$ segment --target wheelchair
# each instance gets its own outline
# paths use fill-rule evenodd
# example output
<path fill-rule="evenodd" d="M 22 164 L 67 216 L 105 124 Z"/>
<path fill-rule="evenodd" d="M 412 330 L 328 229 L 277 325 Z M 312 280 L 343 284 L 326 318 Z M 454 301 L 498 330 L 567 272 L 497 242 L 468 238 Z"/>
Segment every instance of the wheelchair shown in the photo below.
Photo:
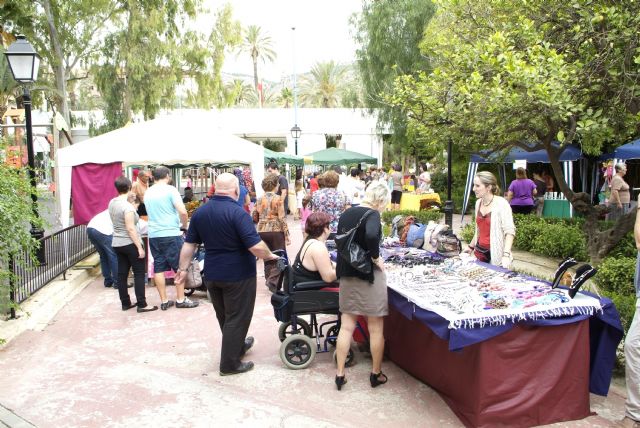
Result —
<path fill-rule="evenodd" d="M 339 295 L 338 283 L 326 283 L 322 281 L 303 282 L 295 284 L 293 280 L 293 271 L 286 258 L 281 258 L 277 266 L 280 271 L 281 289 L 272 294 L 271 300 L 276 320 L 280 322 L 278 333 L 281 343 L 279 355 L 283 363 L 290 369 L 304 369 L 312 363 L 317 353 L 323 353 L 333 351 L 333 358 L 336 362 L 335 346 L 340 328 Z M 345 366 L 355 365 L 355 356 L 353 350 L 349 349 Z M 320 315 L 336 315 L 335 319 L 320 323 L 316 317 Z M 365 337 L 364 330 L 358 323 L 357 327 Z M 309 323 L 301 317 L 309 315 Z"/>

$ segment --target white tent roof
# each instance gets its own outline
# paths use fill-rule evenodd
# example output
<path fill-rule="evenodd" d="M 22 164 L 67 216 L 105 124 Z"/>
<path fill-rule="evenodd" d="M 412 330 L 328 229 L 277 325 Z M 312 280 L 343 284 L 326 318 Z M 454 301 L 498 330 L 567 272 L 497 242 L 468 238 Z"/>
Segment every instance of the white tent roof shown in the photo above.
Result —
<path fill-rule="evenodd" d="M 57 180 L 62 224 L 66 227 L 69 222 L 68 208 L 71 191 L 71 168 L 76 165 L 91 163 L 104 164 L 122 161 L 123 165 L 162 164 L 166 165 L 203 163 L 243 163 L 251 166 L 254 180 L 257 184 L 262 181 L 264 173 L 264 149 L 258 145 L 220 130 L 219 117 L 215 112 L 193 111 L 183 111 L 178 114 L 164 116 L 154 120 L 130 125 L 59 150 L 56 155 L 56 170 L 59 175 Z M 260 192 L 260 186 L 256 186 L 256 190 Z"/>

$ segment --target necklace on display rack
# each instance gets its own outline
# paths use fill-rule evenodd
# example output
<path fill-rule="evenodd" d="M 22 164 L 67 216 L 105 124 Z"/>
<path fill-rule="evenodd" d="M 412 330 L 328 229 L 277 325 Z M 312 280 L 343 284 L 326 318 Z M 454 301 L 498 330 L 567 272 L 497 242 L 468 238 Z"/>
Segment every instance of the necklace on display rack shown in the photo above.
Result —
<path fill-rule="evenodd" d="M 483 197 L 483 202 L 482 200 L 484 206 L 488 206 L 492 203 L 495 196 L 496 195 L 492 195 L 492 196 L 491 200 L 487 203 L 484 199 Z"/>

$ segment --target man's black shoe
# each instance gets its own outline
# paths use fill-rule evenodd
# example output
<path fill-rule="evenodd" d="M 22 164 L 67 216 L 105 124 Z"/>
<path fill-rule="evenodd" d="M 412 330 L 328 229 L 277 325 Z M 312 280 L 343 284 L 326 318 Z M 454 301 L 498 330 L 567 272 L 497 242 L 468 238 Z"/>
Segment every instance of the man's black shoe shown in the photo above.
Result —
<path fill-rule="evenodd" d="M 249 336 L 245 338 L 244 344 L 241 352 L 241 356 L 244 356 L 253 346 L 255 342 L 255 341 L 254 337 L 250 336 Z"/>
<path fill-rule="evenodd" d="M 138 313 L 142 313 L 154 311 L 158 310 L 158 307 L 156 306 L 148 306 L 148 305 L 144 307 L 138 307 L 137 310 Z"/>
<path fill-rule="evenodd" d="M 219 372 L 220 376 L 225 376 L 239 374 L 247 372 L 253 369 L 255 364 L 251 361 L 247 361 L 249 362 L 244 362 L 240 363 L 238 367 L 236 369 L 229 371 L 222 371 L 222 370 Z"/>

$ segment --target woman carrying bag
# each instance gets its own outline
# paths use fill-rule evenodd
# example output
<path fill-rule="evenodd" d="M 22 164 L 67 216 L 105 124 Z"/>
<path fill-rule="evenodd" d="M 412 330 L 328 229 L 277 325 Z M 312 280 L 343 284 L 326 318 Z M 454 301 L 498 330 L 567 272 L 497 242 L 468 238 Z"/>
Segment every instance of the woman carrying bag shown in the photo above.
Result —
<path fill-rule="evenodd" d="M 358 226 L 355 231 L 353 241 L 365 250 L 369 259 L 368 274 L 356 269 L 346 261 L 350 256 L 339 251 L 336 270 L 340 285 L 339 303 L 341 315 L 341 324 L 336 346 L 337 362 L 338 366 L 335 381 L 338 391 L 346 383 L 345 364 L 358 315 L 367 317 L 368 328 L 370 335 L 370 345 L 372 357 L 372 366 L 370 381 L 372 388 L 386 383 L 387 377 L 381 372 L 381 364 L 384 350 L 383 319 L 388 313 L 386 278 L 379 248 L 382 236 L 380 213 L 384 211 L 390 200 L 390 190 L 384 183 L 374 182 L 368 187 L 360 206 L 347 209 L 340 217 L 338 225 L 338 235 L 343 234 Z"/>

